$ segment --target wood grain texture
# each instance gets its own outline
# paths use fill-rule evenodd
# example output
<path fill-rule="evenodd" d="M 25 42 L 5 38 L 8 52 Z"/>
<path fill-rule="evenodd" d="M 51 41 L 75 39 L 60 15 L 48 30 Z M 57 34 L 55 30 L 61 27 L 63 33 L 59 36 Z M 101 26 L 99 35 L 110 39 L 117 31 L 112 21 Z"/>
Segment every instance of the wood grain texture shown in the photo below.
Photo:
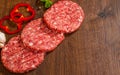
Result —
<path fill-rule="evenodd" d="M 67 35 L 66 34 L 66 38 L 59 47 L 56 48 L 55 51 L 54 51 L 50 53 L 45 57 L 45 61 L 35 70 L 24 74 L 19 74 L 22 75 L 120 75 L 120 22 L 119 24 L 120 18 L 120 0 L 72 0 L 75 2 L 79 4 L 84 10 L 86 17 L 85 15 L 85 19 L 79 30 L 71 34 Z M 37 13 L 36 18 L 41 17 L 42 17 L 43 14 L 45 10 L 42 8 L 44 8 L 41 3 L 37 2 L 36 4 L 36 0 L 0 0 L 0 18 L 1 18 L 6 15 L 8 15 L 10 11 L 14 6 L 16 4 L 20 2 L 23 2 L 28 3 L 35 8 Z M 9 71 L 4 68 L 1 62 L 0 63 L 0 75 L 20 75 L 18 74 L 10 73 Z M 8 40 L 15 35 L 6 35 Z M 40 7 L 39 8 L 39 3 L 42 6 Z"/>

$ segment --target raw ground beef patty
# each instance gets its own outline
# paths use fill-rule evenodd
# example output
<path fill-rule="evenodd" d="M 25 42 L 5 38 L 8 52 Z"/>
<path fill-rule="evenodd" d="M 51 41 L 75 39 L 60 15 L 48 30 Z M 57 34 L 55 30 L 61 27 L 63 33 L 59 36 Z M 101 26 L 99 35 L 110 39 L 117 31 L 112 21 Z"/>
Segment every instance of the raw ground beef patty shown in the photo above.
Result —
<path fill-rule="evenodd" d="M 42 52 L 36 52 L 38 51 L 34 52 L 36 51 L 33 52 L 30 50 L 24 47 L 21 41 L 20 36 L 15 36 L 17 37 L 14 37 L 10 40 L 9 41 L 2 50 L 1 54 L 1 58 L 3 63 L 6 68 L 13 72 L 18 73 L 23 73 L 28 71 L 31 70 L 35 69 L 39 64 L 41 64 L 44 59 L 44 53 Z"/>
<path fill-rule="evenodd" d="M 64 38 L 64 34 L 63 33 L 59 33 L 55 31 L 53 31 L 48 28 L 47 27 L 45 23 L 42 22 L 44 21 L 40 18 L 35 20 L 34 20 L 27 24 L 24 28 L 21 35 L 21 38 L 25 46 L 26 46 L 34 50 L 39 50 L 46 51 L 47 52 L 52 50 L 58 46 L 63 40 Z"/>
<path fill-rule="evenodd" d="M 47 24 L 49 28 L 57 30 L 62 32 L 69 33 L 70 33 L 78 29 L 82 22 L 84 18 L 84 14 L 83 10 L 78 4 L 71 1 L 58 1 L 58 2 L 51 6 L 44 14 L 44 20 Z"/>

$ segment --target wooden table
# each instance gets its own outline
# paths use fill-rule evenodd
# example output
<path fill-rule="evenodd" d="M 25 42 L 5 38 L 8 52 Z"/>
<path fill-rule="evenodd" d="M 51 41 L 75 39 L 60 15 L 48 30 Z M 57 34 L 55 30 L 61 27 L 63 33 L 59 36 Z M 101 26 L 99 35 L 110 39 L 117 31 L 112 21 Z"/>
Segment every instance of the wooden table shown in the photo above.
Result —
<path fill-rule="evenodd" d="M 19 74 L 22 75 L 120 75 L 120 22 L 119 24 L 120 18 L 120 0 L 74 0 L 74 2 L 75 2 L 81 5 L 81 6 L 84 10 L 85 14 L 86 14 L 85 19 L 78 31 L 72 34 L 66 35 L 66 38 L 59 47 L 56 48 L 55 51 L 54 51 L 50 53 L 45 57 L 45 61 L 35 70 L 24 74 Z M 43 9 L 38 8 L 39 4 L 43 8 L 42 4 L 35 1 L 37 0 L 0 0 L 0 18 L 1 18 L 6 15 L 8 15 L 15 4 L 22 2 L 28 3 L 36 9 L 37 14 L 35 18 L 42 17 L 43 14 L 45 10 Z M 1 62 L 0 63 L 0 75 L 20 75 L 18 74 L 10 73 L 9 71 L 4 68 Z M 8 40 L 15 35 L 6 35 Z"/>

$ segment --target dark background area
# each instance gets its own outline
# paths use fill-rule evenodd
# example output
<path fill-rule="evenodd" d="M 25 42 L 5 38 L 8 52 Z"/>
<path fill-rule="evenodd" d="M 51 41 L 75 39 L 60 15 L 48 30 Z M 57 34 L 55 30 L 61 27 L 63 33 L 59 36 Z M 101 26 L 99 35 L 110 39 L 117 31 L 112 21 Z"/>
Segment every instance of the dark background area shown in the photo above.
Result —
<path fill-rule="evenodd" d="M 66 36 L 65 40 L 52 52 L 48 54 L 45 58 L 45 60 L 37 69 L 24 74 L 19 74 L 22 75 L 120 75 L 120 22 L 120 0 L 72 0 L 75 2 L 79 4 L 83 9 L 85 13 L 85 19 L 78 31 L 75 32 Z M 38 1 L 34 0 L 0 0 L 0 18 L 2 18 L 4 16 L 9 15 L 10 12 L 15 5 L 16 4 L 22 2 L 28 3 L 32 6 L 33 6 L 36 11 L 36 17 L 33 19 L 36 19 L 42 16 L 45 10 L 42 3 Z M 1 62 L 0 63 L 0 75 L 20 75 L 18 74 L 10 73 L 9 71 L 4 68 Z M 18 34 L 10 35 L 6 34 L 8 40 L 12 37 Z M 11 24 L 8 26 L 11 26 L 11 29 L 15 27 L 9 22 L 4 23 L 7 24 Z M 26 23 L 22 24 L 25 25 Z"/>

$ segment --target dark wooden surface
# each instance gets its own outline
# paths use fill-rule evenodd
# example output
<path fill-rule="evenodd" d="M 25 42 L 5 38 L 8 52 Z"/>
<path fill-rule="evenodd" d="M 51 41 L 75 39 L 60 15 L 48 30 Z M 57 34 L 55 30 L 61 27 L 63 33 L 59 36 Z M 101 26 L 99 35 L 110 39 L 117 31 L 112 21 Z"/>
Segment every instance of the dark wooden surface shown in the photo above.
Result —
<path fill-rule="evenodd" d="M 68 35 L 66 35 L 66 38 L 59 47 L 56 48 L 55 51 L 54 51 L 50 53 L 45 57 L 45 61 L 35 70 L 21 75 L 120 75 L 120 22 L 120 0 L 74 0 L 74 2 L 76 2 L 81 5 L 81 6 L 84 10 L 86 16 L 84 21 L 79 30 L 72 34 Z M 35 19 L 42 16 L 45 10 L 43 10 L 43 7 L 41 3 L 36 2 L 36 0 L 0 0 L 0 18 L 1 18 L 6 15 L 8 15 L 15 4 L 22 2 L 28 3 L 36 9 L 37 14 Z M 0 63 L 0 75 L 20 75 L 18 74 L 10 73 L 9 71 L 4 68 L 1 62 Z M 15 35 L 7 35 L 7 38 L 8 40 Z M 41 8 L 38 8 L 39 4 L 40 4 Z"/>

